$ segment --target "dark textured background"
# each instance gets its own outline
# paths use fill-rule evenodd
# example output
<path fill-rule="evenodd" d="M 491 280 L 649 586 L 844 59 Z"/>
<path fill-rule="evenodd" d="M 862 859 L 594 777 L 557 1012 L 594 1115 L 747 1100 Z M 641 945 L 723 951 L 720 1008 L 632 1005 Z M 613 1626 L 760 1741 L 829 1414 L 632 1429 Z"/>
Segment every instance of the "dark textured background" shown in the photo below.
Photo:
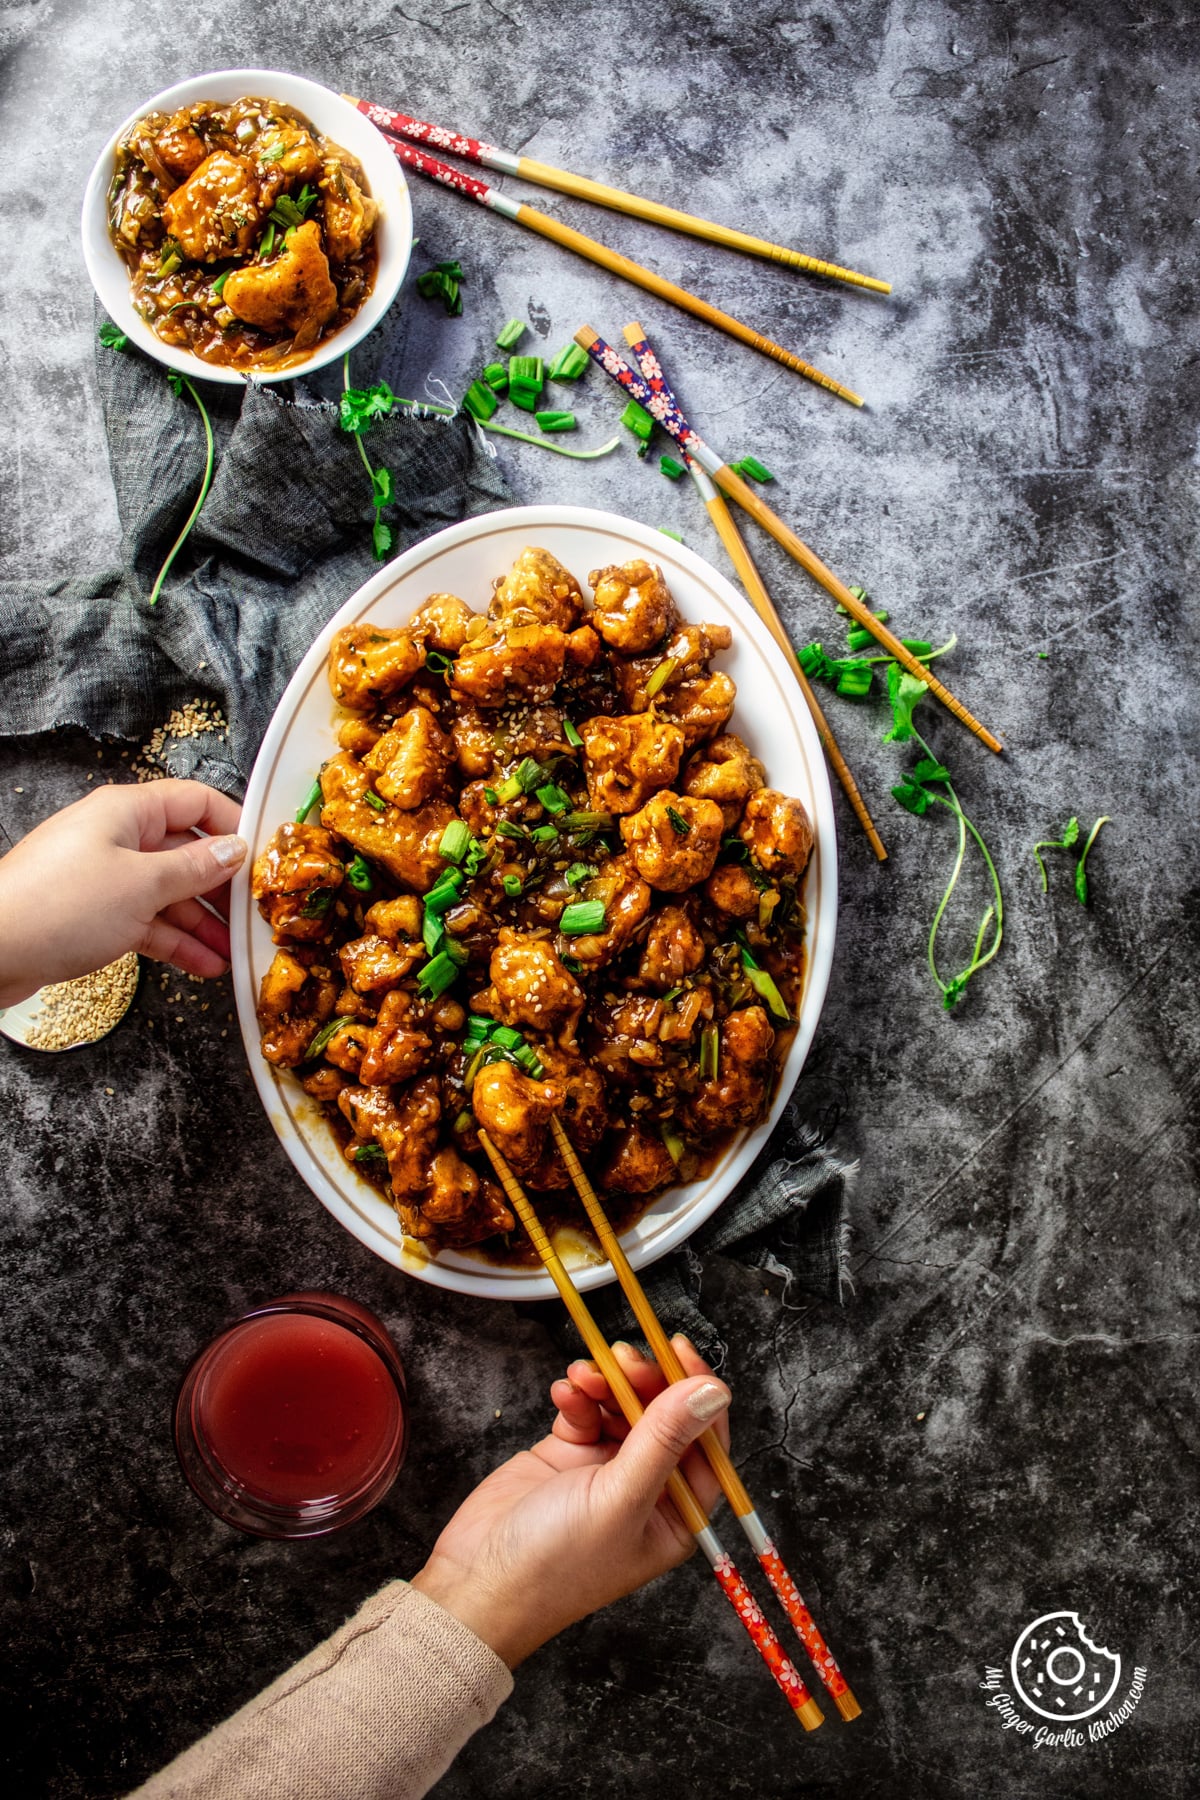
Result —
<path fill-rule="evenodd" d="M 1184 1795 L 1196 1762 L 1195 1206 L 1194 587 L 1196 376 L 1196 15 L 1182 0 L 1040 6 L 999 3 L 558 5 L 489 1 L 327 4 L 32 1 L 0 11 L 3 197 L 0 574 L 41 582 L 109 560 L 116 530 L 91 362 L 92 306 L 76 238 L 77 204 L 96 149 L 131 104 L 202 67 L 277 63 L 894 279 L 895 298 L 879 303 L 565 201 L 545 205 L 752 320 L 869 396 L 858 415 L 761 359 L 443 191 L 415 188 L 419 259 L 458 254 L 470 279 L 459 321 L 405 293 L 382 343 L 358 361 L 411 394 L 432 374 L 459 391 L 507 316 L 541 319 L 553 349 L 586 317 L 611 337 L 640 315 L 701 428 L 732 455 L 753 449 L 779 473 L 773 499 L 843 575 L 865 583 L 907 634 L 960 634 L 950 683 L 1008 743 L 999 761 L 927 708 L 927 729 L 998 854 L 1008 904 L 1004 950 L 956 1017 L 943 1016 L 923 964 L 924 933 L 952 847 L 947 825 L 902 814 L 888 796 L 905 758 L 880 742 L 881 714 L 834 701 L 836 726 L 894 855 L 882 872 L 843 811 L 840 953 L 802 1093 L 863 1159 L 855 1203 L 855 1297 L 843 1310 L 788 1306 L 769 1282 L 715 1262 L 704 1295 L 730 1342 L 737 1455 L 865 1704 L 861 1722 L 801 1737 L 696 1564 L 548 1647 L 438 1792 L 500 1796 Z M 150 976 L 126 1027 L 92 1052 L 45 1061 L 0 1044 L 4 1120 L 3 1761 L 9 1793 L 71 1797 L 120 1793 L 278 1672 L 388 1575 L 412 1572 L 447 1512 L 482 1472 L 541 1427 L 556 1358 L 539 1324 L 404 1282 L 347 1237 L 299 1187 L 259 1110 L 229 1018 L 229 995 Z M 389 1502 L 339 1540 L 289 1549 L 242 1539 L 207 1519 L 178 1479 L 167 1426 L 174 1383 L 198 1344 L 251 1300 L 308 1284 L 349 1290 L 384 1313 L 409 1364 L 414 1411 L 413 1455 Z M 1029 1619 L 1070 1606 L 1149 1680 L 1136 1717 L 1104 1745 L 1040 1753 L 999 1729 L 976 1685 Z M 694 496 L 622 453 L 590 467 L 508 445 L 499 451 L 519 499 L 580 499 L 674 528 L 719 560 Z M 117 747 L 12 745 L 0 757 L 0 824 L 11 839 L 122 762 Z M 1094 905 L 1078 908 L 1063 858 L 1043 899 L 1028 848 L 1070 814 L 1115 816 L 1092 858 Z M 767 547 L 761 561 L 798 638 L 841 639 L 827 602 Z M 579 395 L 585 441 L 609 434 L 616 402 L 593 375 Z"/>

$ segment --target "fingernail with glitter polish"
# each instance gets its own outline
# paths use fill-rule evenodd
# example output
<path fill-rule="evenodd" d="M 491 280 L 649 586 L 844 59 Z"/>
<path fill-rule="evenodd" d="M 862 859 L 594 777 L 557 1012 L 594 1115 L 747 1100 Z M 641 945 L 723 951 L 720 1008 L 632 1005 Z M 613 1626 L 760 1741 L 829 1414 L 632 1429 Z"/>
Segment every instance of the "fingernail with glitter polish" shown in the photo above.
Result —
<path fill-rule="evenodd" d="M 693 1416 L 707 1423 L 728 1407 L 731 1397 L 727 1389 L 715 1382 L 706 1382 L 689 1396 L 686 1403 Z"/>

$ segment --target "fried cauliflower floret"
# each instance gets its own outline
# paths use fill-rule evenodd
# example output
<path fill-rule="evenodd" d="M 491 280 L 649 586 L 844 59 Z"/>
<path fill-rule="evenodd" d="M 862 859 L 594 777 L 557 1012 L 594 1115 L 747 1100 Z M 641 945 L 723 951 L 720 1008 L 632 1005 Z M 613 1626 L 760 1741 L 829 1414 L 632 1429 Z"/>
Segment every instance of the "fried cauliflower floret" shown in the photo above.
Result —
<path fill-rule="evenodd" d="M 276 953 L 261 982 L 257 1011 L 262 1053 L 265 1059 L 276 1066 L 294 1067 L 301 1063 L 317 1030 L 332 1015 L 336 999 L 336 988 L 333 982 L 315 974 L 284 949 Z"/>
<path fill-rule="evenodd" d="M 461 705 L 456 710 L 451 726 L 456 758 L 460 770 L 467 778 L 481 778 L 490 774 L 496 763 L 496 750 L 493 726 L 474 705 Z"/>
<path fill-rule="evenodd" d="M 685 909 L 677 905 L 667 905 L 654 915 L 647 933 L 638 970 L 638 978 L 643 983 L 665 990 L 675 987 L 686 977 L 701 967 L 705 958 L 706 948 L 701 934 Z"/>
<path fill-rule="evenodd" d="M 346 752 L 339 752 L 322 767 L 321 783 L 324 800 L 321 815 L 322 825 L 341 836 L 365 857 L 381 865 L 397 882 L 425 894 L 446 867 L 438 848 L 446 825 L 456 816 L 451 805 L 437 798 L 410 812 L 385 804 L 381 811 L 364 798 L 372 790 L 370 772 Z"/>
<path fill-rule="evenodd" d="M 350 752 L 360 759 L 370 751 L 384 734 L 382 728 L 363 718 L 351 716 L 345 719 L 339 724 L 336 735 L 339 747 Z"/>
<path fill-rule="evenodd" d="M 320 157 L 316 144 L 309 132 L 299 125 L 276 120 L 265 130 L 255 145 L 254 154 L 258 161 L 263 182 L 267 187 L 272 201 L 287 187 L 297 180 L 308 181 L 316 175 L 320 165 Z"/>
<path fill-rule="evenodd" d="M 634 655 L 648 651 L 677 623 L 678 614 L 660 569 L 642 560 L 633 560 L 621 566 L 613 565 L 589 574 L 594 606 L 588 621 L 610 647 L 626 655 Z"/>
<path fill-rule="evenodd" d="M 389 1117 L 375 1136 L 387 1155 L 392 1190 L 398 1207 L 427 1188 L 430 1177 L 430 1166 L 435 1155 L 442 1111 L 439 1083 L 435 1076 L 424 1076 L 402 1091 Z M 396 1090 L 384 1089 L 390 1094 Z"/>
<path fill-rule="evenodd" d="M 362 1062 L 369 1046 L 370 1027 L 355 1019 L 341 1020 L 326 1042 L 321 1053 L 327 1062 L 332 1064 L 340 1071 L 357 1079 Z"/>
<path fill-rule="evenodd" d="M 311 219 L 290 233 L 281 252 L 270 261 L 230 271 L 222 293 L 223 302 L 238 319 L 271 333 L 289 332 L 311 343 L 338 309 L 338 298 L 316 222 Z"/>
<path fill-rule="evenodd" d="M 654 795 L 635 815 L 621 819 L 621 831 L 631 859 L 643 879 L 658 891 L 681 892 L 707 879 L 715 864 L 725 824 L 719 807 L 712 801 L 693 798 L 667 790 Z"/>
<path fill-rule="evenodd" d="M 713 1135 L 733 1127 L 752 1124 L 760 1115 L 771 1075 L 774 1032 L 764 1008 L 756 1005 L 730 1014 L 720 1027 L 718 1077 L 702 1082 L 684 1109 L 685 1124 L 700 1136 Z"/>
<path fill-rule="evenodd" d="M 687 764 L 681 785 L 685 794 L 714 801 L 721 807 L 726 829 L 731 831 L 740 819 L 746 800 L 764 784 L 764 767 L 736 734 L 727 733 L 713 739 Z"/>
<path fill-rule="evenodd" d="M 194 262 L 208 262 L 247 251 L 253 243 L 263 215 L 257 181 L 247 161 L 220 150 L 202 160 L 181 187 L 176 188 L 163 205 L 162 214 L 168 236 L 178 243 L 185 257 Z M 230 305 L 228 290 L 236 278 L 236 270 L 225 284 L 224 300 Z"/>
<path fill-rule="evenodd" d="M 611 858 L 596 875 L 582 885 L 578 892 L 579 899 L 602 901 L 605 906 L 604 931 L 593 935 L 559 936 L 555 944 L 560 954 L 568 954 L 584 965 L 599 966 L 612 960 L 630 943 L 649 910 L 652 891 L 627 856 Z"/>
<path fill-rule="evenodd" d="M 154 144 L 159 160 L 176 180 L 182 181 L 194 173 L 208 154 L 206 146 L 196 129 L 190 112 L 186 109 L 172 115 L 163 127 L 154 134 Z"/>
<path fill-rule="evenodd" d="M 672 720 L 681 730 L 689 749 L 722 730 L 732 713 L 736 696 L 736 686 L 731 677 L 720 670 L 695 676 L 668 688 L 655 702 L 660 718 Z"/>
<path fill-rule="evenodd" d="M 361 251 L 377 222 L 379 210 L 376 202 L 360 188 L 355 179 L 336 157 L 324 162 L 322 175 L 318 185 L 322 198 L 326 242 L 330 259 L 334 262 L 346 262 Z"/>
<path fill-rule="evenodd" d="M 555 1091 L 548 1083 L 535 1081 L 506 1061 L 497 1061 L 480 1069 L 475 1078 L 471 1098 L 476 1119 L 519 1176 L 530 1175 L 545 1150 L 549 1120 L 554 1109 Z"/>
<path fill-rule="evenodd" d="M 648 1133 L 637 1127 L 630 1127 L 619 1135 L 602 1169 L 602 1180 L 605 1187 L 622 1193 L 646 1195 L 666 1186 L 676 1179 L 675 1163 L 661 1137 Z"/>
<path fill-rule="evenodd" d="M 394 939 L 398 938 L 419 939 L 421 931 L 421 904 L 415 895 L 404 895 L 394 899 L 376 902 L 366 913 L 364 922 L 367 929 L 384 938 Z"/>
<path fill-rule="evenodd" d="M 344 879 L 344 866 L 338 857 L 336 841 L 329 832 L 319 827 L 289 822 L 279 827 L 252 867 L 251 890 L 263 918 L 271 927 L 276 940 L 318 940 L 326 936 L 332 902 Z"/>
<path fill-rule="evenodd" d="M 447 772 L 454 758 L 454 745 L 424 706 L 415 705 L 402 715 L 363 759 L 364 766 L 376 772 L 375 785 L 379 793 L 403 810 L 412 810 L 445 789 Z"/>
<path fill-rule="evenodd" d="M 541 1044 L 538 1053 L 545 1072 L 544 1079 L 554 1092 L 553 1105 L 579 1154 L 585 1156 L 598 1146 L 607 1127 L 608 1120 L 603 1077 L 578 1048 Z"/>
<path fill-rule="evenodd" d="M 492 986 L 481 996 L 482 1009 L 506 1025 L 526 1028 L 539 1033 L 558 1034 L 564 1043 L 572 1041 L 585 999 L 583 991 L 561 962 L 550 942 L 506 926 L 502 928 L 488 967 Z"/>
<path fill-rule="evenodd" d="M 535 622 L 555 627 L 563 633 L 570 633 L 578 623 L 583 606 L 583 595 L 578 583 L 550 552 L 537 547 L 527 547 L 521 552 L 505 577 L 498 581 L 488 611 L 488 617 L 496 621 Z"/>
<path fill-rule="evenodd" d="M 764 786 L 751 795 L 746 803 L 738 831 L 759 866 L 769 875 L 801 875 L 808 861 L 813 843 L 813 828 L 806 809 L 800 800 Z"/>
<path fill-rule="evenodd" d="M 424 956 L 424 946 L 419 943 L 405 943 L 370 934 L 346 943 L 339 952 L 340 966 L 345 979 L 358 993 L 366 995 L 384 991 L 397 985 Z"/>
<path fill-rule="evenodd" d="M 683 731 L 646 713 L 611 717 L 599 716 L 586 720 L 579 729 L 584 741 L 584 771 L 592 809 L 627 815 L 640 809 L 656 790 L 669 786 L 678 771 L 685 743 Z"/>
<path fill-rule="evenodd" d="M 760 892 L 748 870 L 743 865 L 733 864 L 715 868 L 705 885 L 705 893 L 715 907 L 730 918 L 745 919 L 758 913 Z"/>
<path fill-rule="evenodd" d="M 399 1024 L 391 1028 L 381 1022 L 367 1032 L 367 1041 L 359 1070 L 359 1080 L 368 1085 L 406 1082 L 420 1074 L 426 1067 L 432 1047 L 432 1040 L 428 1035 L 405 1024 Z"/>
<path fill-rule="evenodd" d="M 456 656 L 468 640 L 468 627 L 476 616 L 463 600 L 449 593 L 439 593 L 430 596 L 412 616 L 409 622 L 409 629 L 417 638 L 423 638 L 427 646 L 446 655 Z"/>
<path fill-rule="evenodd" d="M 733 634 L 728 626 L 710 624 L 679 626 L 653 654 L 629 659 L 614 659 L 614 675 L 627 710 L 631 712 L 644 711 L 655 697 L 695 675 L 708 673 L 708 661 L 717 651 L 729 648 Z M 648 691 L 653 679 L 654 692 Z"/>
<path fill-rule="evenodd" d="M 331 645 L 328 665 L 330 685 L 335 699 L 349 711 L 369 713 L 406 685 L 425 663 L 425 649 L 409 630 L 385 628 L 366 622 L 343 628 L 336 633 Z"/>
<path fill-rule="evenodd" d="M 434 1237 L 440 1242 L 457 1247 L 466 1247 L 498 1233 L 513 1230 L 515 1220 L 497 1185 L 483 1181 L 451 1146 L 438 1151 L 431 1164 L 429 1189 L 419 1208 L 419 1228 L 408 1235 Z"/>
<path fill-rule="evenodd" d="M 534 623 L 508 625 L 499 635 L 492 628 L 470 639 L 455 660 L 451 679 L 453 691 L 483 707 L 498 707 L 519 697 L 534 702 L 549 700 L 562 674 L 566 650 L 566 636 L 555 627 Z"/>

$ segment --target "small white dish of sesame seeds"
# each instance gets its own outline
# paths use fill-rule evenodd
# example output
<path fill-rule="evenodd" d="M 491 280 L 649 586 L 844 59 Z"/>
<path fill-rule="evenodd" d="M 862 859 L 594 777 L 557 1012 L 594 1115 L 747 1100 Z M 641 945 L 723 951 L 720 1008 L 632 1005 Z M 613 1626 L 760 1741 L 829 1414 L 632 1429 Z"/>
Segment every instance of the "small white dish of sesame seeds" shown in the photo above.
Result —
<path fill-rule="evenodd" d="M 251 894 L 250 867 L 283 819 L 294 818 L 321 764 L 337 747 L 334 734 L 340 713 L 331 693 L 326 665 L 334 632 L 368 619 L 387 628 L 403 626 L 432 593 L 459 595 L 471 607 L 486 607 L 494 583 L 528 545 L 542 546 L 582 581 L 590 570 L 641 558 L 659 566 L 684 621 L 729 624 L 733 643 L 719 660 L 739 689 L 732 726 L 765 765 L 771 783 L 802 800 L 814 827 L 814 847 L 805 878 L 807 953 L 797 1024 L 769 1113 L 758 1126 L 736 1134 L 707 1176 L 666 1189 L 647 1208 L 621 1240 L 635 1269 L 679 1247 L 719 1206 L 754 1163 L 784 1109 L 808 1054 L 824 1000 L 832 962 L 837 906 L 837 848 L 830 784 L 817 734 L 798 687 L 766 629 L 731 581 L 694 552 L 651 527 L 612 514 L 573 506 L 534 506 L 500 511 L 448 527 L 385 566 L 336 613 L 305 655 L 276 709 L 251 776 L 240 825 L 252 854 L 234 879 L 230 919 L 235 997 L 250 1070 L 270 1121 L 302 1180 L 346 1229 L 385 1261 L 430 1284 L 484 1298 L 530 1301 L 551 1297 L 556 1289 L 541 1268 L 488 1262 L 466 1250 L 443 1249 L 434 1255 L 402 1233 L 398 1216 L 380 1191 L 348 1164 L 316 1101 L 310 1100 L 289 1071 L 274 1068 L 261 1054 L 255 1001 L 276 947 Z M 582 1290 L 612 1282 L 612 1268 L 582 1233 L 565 1233 L 556 1246 Z"/>
<path fill-rule="evenodd" d="M 131 951 L 104 968 L 82 977 L 40 988 L 26 999 L 0 1012 L 0 1033 L 24 1047 L 45 1052 L 59 1052 L 84 1047 L 100 1040 L 118 1025 L 133 1001 L 141 969 L 137 953 Z"/>

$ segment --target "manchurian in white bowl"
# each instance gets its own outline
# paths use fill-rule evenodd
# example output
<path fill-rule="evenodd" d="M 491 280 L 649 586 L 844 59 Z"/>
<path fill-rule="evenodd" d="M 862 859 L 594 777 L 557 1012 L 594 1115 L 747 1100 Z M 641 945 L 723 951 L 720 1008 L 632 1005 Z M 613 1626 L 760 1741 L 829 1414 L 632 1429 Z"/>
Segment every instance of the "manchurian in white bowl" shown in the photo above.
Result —
<path fill-rule="evenodd" d="M 836 903 L 835 847 L 828 784 L 813 727 L 769 637 L 731 586 L 692 553 L 649 529 L 607 514 L 552 506 L 494 514 L 442 532 L 382 571 L 331 621 L 284 694 L 253 773 L 243 818 L 256 866 L 238 879 L 232 918 L 237 999 L 254 1078 L 288 1154 L 324 1203 L 373 1250 L 431 1283 L 521 1300 L 550 1291 L 504 1205 L 475 1135 L 482 1123 L 518 1168 L 583 1286 L 608 1279 L 546 1142 L 549 1113 L 560 1111 L 610 1198 L 635 1265 L 664 1254 L 711 1214 L 755 1156 L 791 1091 L 814 1031 L 829 973 Z M 322 795 L 309 823 L 295 817 L 319 767 Z"/>
<path fill-rule="evenodd" d="M 313 82 L 279 72 L 235 69 L 196 77 L 150 99 L 125 121 L 101 153 L 87 186 L 82 219 L 84 255 L 97 294 L 122 331 L 149 354 L 190 375 L 222 382 L 287 379 L 340 357 L 380 321 L 401 285 L 411 252 L 411 213 L 404 176 L 381 134 L 346 100 Z"/>

